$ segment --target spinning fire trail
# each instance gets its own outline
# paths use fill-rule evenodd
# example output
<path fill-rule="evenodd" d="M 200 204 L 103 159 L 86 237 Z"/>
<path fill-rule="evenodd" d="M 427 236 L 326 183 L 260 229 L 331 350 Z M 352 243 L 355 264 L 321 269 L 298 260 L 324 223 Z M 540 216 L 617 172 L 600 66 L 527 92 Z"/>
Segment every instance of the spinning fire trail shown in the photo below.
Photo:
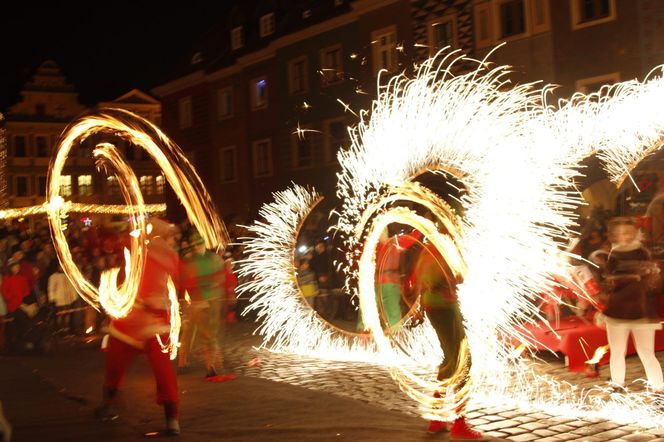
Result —
<path fill-rule="evenodd" d="M 102 307 L 114 318 L 124 317 L 132 308 L 144 268 L 146 256 L 146 243 L 152 226 L 146 221 L 147 210 L 135 175 L 113 144 L 105 142 L 98 144 L 93 153 L 99 167 L 107 168 L 117 178 L 120 190 L 129 209 L 131 227 L 130 246 L 125 252 L 125 279 L 121 285 L 117 285 L 118 268 L 103 273 L 100 288 L 94 287 L 83 275 L 74 261 L 65 237 L 61 220 L 66 214 L 68 205 L 60 195 L 59 183 L 61 174 L 72 147 L 94 134 L 107 134 L 116 136 L 144 149 L 159 166 L 168 182 L 186 209 L 190 222 L 195 226 L 210 249 L 224 248 L 228 241 L 228 235 L 212 204 L 210 197 L 197 174 L 178 146 L 150 122 L 126 111 L 118 109 L 103 109 L 73 122 L 63 133 L 50 166 L 47 188 L 48 219 L 56 251 L 63 270 L 83 299 L 96 308 Z M 174 286 L 171 280 L 169 284 L 169 297 L 171 301 L 171 335 L 167 350 L 175 359 L 179 332 L 179 314 Z"/>
<path fill-rule="evenodd" d="M 556 283 L 550 275 L 570 275 L 572 255 L 565 252 L 576 227 L 575 209 L 584 203 L 574 186 L 582 159 L 597 154 L 610 178 L 619 185 L 643 158 L 660 147 L 664 133 L 664 121 L 657 111 L 664 97 L 664 80 L 658 75 L 645 82 L 629 81 L 605 88 L 588 96 L 577 94 L 554 110 L 545 102 L 549 86 L 539 88 L 532 84 L 508 87 L 508 67 L 490 68 L 487 63 L 449 56 L 424 62 L 413 80 L 397 75 L 382 89 L 369 114 L 363 111 L 359 125 L 350 131 L 353 146 L 337 155 L 341 167 L 337 188 L 339 222 L 333 227 L 345 242 L 346 290 L 359 297 L 363 320 L 374 338 L 372 343 L 333 327 L 308 308 L 300 296 L 294 263 L 297 233 L 321 195 L 298 186 L 275 194 L 275 201 L 264 206 L 259 213 L 264 220 L 249 227 L 253 236 L 244 242 L 248 256 L 239 270 L 250 281 L 240 289 L 254 294 L 251 306 L 265 321 L 259 330 L 273 350 L 385 364 L 403 391 L 421 404 L 424 416 L 435 416 L 454 407 L 432 398 L 432 391 L 442 391 L 454 378 L 441 385 L 435 378 L 435 368 L 442 357 L 436 335 L 427 320 L 422 326 L 389 331 L 380 315 L 374 287 L 376 245 L 381 229 L 392 223 L 406 224 L 422 232 L 435 246 L 461 281 L 456 290 L 465 322 L 468 349 L 472 353 L 471 388 L 465 392 L 475 403 L 542 409 L 555 414 L 594 416 L 663 427 L 664 419 L 649 405 L 649 394 L 611 395 L 600 389 L 586 391 L 537 374 L 513 347 L 513 342 L 534 343 L 522 325 L 542 319 L 537 306 L 542 293 L 551 293 Z M 461 214 L 450 209 L 442 198 L 415 180 L 426 171 L 437 173 L 441 180 L 462 183 Z M 414 203 L 425 207 L 444 228 L 444 234 L 406 207 Z M 448 68 L 459 60 L 477 67 L 472 73 L 454 76 Z"/>

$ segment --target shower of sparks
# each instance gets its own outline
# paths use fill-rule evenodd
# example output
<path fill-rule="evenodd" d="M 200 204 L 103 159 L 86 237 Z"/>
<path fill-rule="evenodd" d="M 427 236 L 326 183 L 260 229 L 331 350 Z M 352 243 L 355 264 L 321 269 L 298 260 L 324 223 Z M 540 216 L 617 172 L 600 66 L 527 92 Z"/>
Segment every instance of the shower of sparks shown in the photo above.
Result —
<path fill-rule="evenodd" d="M 101 110 L 83 117 L 71 124 L 62 135 L 51 163 L 48 176 L 46 209 L 56 252 L 65 273 L 81 297 L 97 309 L 100 303 L 111 316 L 117 318 L 126 316 L 133 306 L 144 269 L 151 224 L 146 223 L 147 208 L 144 203 L 136 176 L 113 144 L 106 142 L 99 143 L 94 151 L 98 167 L 108 170 L 116 177 L 121 192 L 125 200 L 130 222 L 130 248 L 125 250 L 125 276 L 122 284 L 116 284 L 120 268 L 110 269 L 102 274 L 100 287 L 93 286 L 83 275 L 73 259 L 63 231 L 62 219 L 72 204 L 61 198 L 59 182 L 63 168 L 73 146 L 96 134 L 105 134 L 119 137 L 133 145 L 143 147 L 161 169 L 165 177 L 185 208 L 190 221 L 197 229 L 209 249 L 221 249 L 228 243 L 228 235 L 215 210 L 210 197 L 197 174 L 179 147 L 150 122 L 127 111 L 109 108 Z M 168 344 L 164 345 L 164 350 L 171 353 L 171 359 L 177 353 L 179 326 L 179 311 L 173 284 L 171 280 L 168 287 L 171 304 L 171 331 Z"/>
<path fill-rule="evenodd" d="M 358 116 L 351 108 L 350 110 L 350 106 L 339 99 L 336 100 L 343 106 L 344 110 L 344 112 L 349 112 L 356 116 Z"/>
<path fill-rule="evenodd" d="M 421 65 L 414 79 L 396 75 L 381 91 L 370 112 L 361 112 L 359 125 L 351 131 L 352 146 L 338 155 L 341 171 L 338 175 L 339 220 L 334 227 L 345 242 L 347 290 L 360 298 L 363 317 L 374 338 L 370 343 L 331 327 L 306 307 L 296 287 L 294 262 L 296 233 L 317 200 L 316 194 L 299 187 L 275 194 L 275 201 L 262 208 L 263 221 L 250 227 L 253 237 L 244 241 L 249 255 L 240 271 L 252 281 L 241 288 L 253 294 L 251 308 L 266 320 L 260 331 L 276 351 L 312 354 L 330 358 L 359 359 L 386 364 L 402 389 L 421 404 L 423 416 L 436 416 L 441 404 L 432 403 L 431 393 L 442 386 L 435 380 L 435 369 L 442 356 L 437 338 L 429 322 L 411 330 L 404 328 L 395 332 L 383 331 L 373 289 L 375 265 L 372 261 L 376 242 L 374 224 L 387 221 L 412 225 L 419 221 L 407 212 L 388 210 L 386 201 L 411 200 L 416 195 L 429 206 L 440 204 L 438 196 L 415 189 L 412 179 L 424 171 L 445 171 L 463 183 L 463 219 L 452 220 L 449 213 L 435 211 L 441 223 L 458 222 L 458 229 L 446 228 L 450 234 L 459 234 L 449 246 L 436 243 L 445 259 L 458 255 L 464 277 L 457 290 L 472 359 L 470 401 L 481 405 L 506 406 L 543 410 L 554 414 L 601 417 L 648 426 L 664 427 L 663 417 L 651 406 L 653 398 L 648 392 L 617 395 L 598 387 L 585 390 L 540 374 L 521 355 L 534 341 L 523 326 L 543 319 L 538 308 L 541 297 L 558 284 L 551 275 L 571 275 L 572 267 L 564 250 L 577 227 L 576 209 L 585 202 L 572 184 L 580 175 L 580 161 L 596 153 L 614 183 L 619 185 L 642 159 L 663 145 L 664 122 L 658 110 L 664 100 L 664 79 L 654 75 L 646 82 L 629 81 L 605 87 L 589 96 L 578 94 L 554 108 L 545 101 L 550 87 L 533 84 L 510 86 L 508 67 L 492 67 L 487 63 L 451 54 L 432 58 Z M 475 71 L 462 75 L 453 75 L 450 68 L 459 61 L 476 65 Z"/>

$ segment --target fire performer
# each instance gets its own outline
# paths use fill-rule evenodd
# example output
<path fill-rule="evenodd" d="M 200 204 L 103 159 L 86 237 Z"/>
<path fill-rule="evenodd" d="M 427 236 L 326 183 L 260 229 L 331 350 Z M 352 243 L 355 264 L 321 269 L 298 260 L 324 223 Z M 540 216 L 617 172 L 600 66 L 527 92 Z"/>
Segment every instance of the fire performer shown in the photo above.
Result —
<path fill-rule="evenodd" d="M 415 323 L 422 323 L 424 310 L 437 334 L 445 358 L 440 364 L 437 378 L 442 384 L 450 384 L 446 391 L 434 391 L 434 398 L 442 400 L 447 395 L 453 396 L 457 403 L 455 413 L 457 417 L 451 424 L 444 420 L 431 420 L 427 431 L 432 434 L 450 431 L 450 440 L 483 440 L 483 434 L 469 427 L 464 415 L 467 397 L 462 391 L 467 386 L 471 360 L 468 350 L 462 316 L 455 289 L 455 279 L 440 253 L 430 242 L 426 243 L 419 256 L 414 269 L 416 293 L 419 293 L 421 310 L 415 319 Z"/>
<path fill-rule="evenodd" d="M 174 226 L 158 219 L 153 219 L 144 271 L 133 308 L 125 317 L 111 320 L 109 331 L 110 337 L 108 344 L 102 403 L 95 410 L 95 415 L 102 420 L 114 420 L 118 418 L 118 392 L 130 364 L 138 354 L 145 354 L 149 361 L 155 377 L 157 390 L 157 403 L 164 407 L 166 422 L 165 434 L 169 436 L 179 435 L 178 406 L 179 400 L 175 373 L 170 363 L 169 354 L 162 351 L 160 340 L 167 341 L 170 328 L 169 313 L 170 304 L 167 285 L 169 278 L 177 275 L 179 263 L 177 254 L 169 244 L 170 236 L 176 232 Z"/>
<path fill-rule="evenodd" d="M 182 333 L 182 346 L 180 350 L 179 366 L 184 369 L 188 364 L 188 355 L 191 350 L 194 327 L 197 335 L 201 337 L 203 343 L 206 366 L 206 377 L 208 381 L 217 382 L 231 380 L 234 376 L 218 375 L 217 371 L 223 369 L 223 357 L 220 347 L 225 331 L 225 322 L 228 300 L 226 296 L 226 263 L 220 255 L 206 248 L 204 241 L 196 231 L 191 237 L 190 242 L 193 249 L 192 255 L 184 260 L 182 267 L 182 290 L 187 292 L 190 298 L 190 304 L 186 309 Z"/>

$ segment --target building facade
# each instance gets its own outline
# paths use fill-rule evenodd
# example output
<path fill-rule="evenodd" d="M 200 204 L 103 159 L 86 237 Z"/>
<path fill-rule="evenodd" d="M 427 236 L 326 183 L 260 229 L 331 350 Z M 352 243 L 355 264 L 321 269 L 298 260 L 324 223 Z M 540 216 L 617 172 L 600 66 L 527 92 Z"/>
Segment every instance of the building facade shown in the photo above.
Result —
<path fill-rule="evenodd" d="M 412 69 L 413 43 L 410 2 L 405 0 L 330 0 L 289 2 L 265 1 L 244 2 L 233 10 L 219 28 L 208 35 L 210 43 L 192 54 L 190 70 L 172 81 L 155 88 L 152 92 L 163 100 L 163 128 L 193 160 L 220 212 L 226 219 L 240 220 L 253 219 L 262 204 L 272 200 L 272 193 L 285 188 L 292 183 L 314 187 L 328 197 L 333 197 L 338 169 L 337 154 L 340 147 L 348 147 L 351 141 L 346 127 L 357 123 L 359 110 L 368 109 L 376 90 L 378 71 L 385 70 L 392 74 Z"/>
<path fill-rule="evenodd" d="M 595 92 L 601 85 L 638 78 L 643 79 L 649 71 L 664 61 L 664 3 L 655 1 L 638 0 L 473 0 L 474 39 L 477 57 L 483 57 L 497 45 L 507 43 L 492 54 L 491 60 L 497 63 L 513 66 L 515 80 L 521 82 L 542 81 L 560 86 L 555 96 L 568 97 L 575 92 Z"/>
<path fill-rule="evenodd" d="M 21 101 L 8 109 L 4 126 L 7 141 L 5 174 L 7 185 L 7 208 L 19 208 L 42 204 L 45 200 L 49 163 L 60 135 L 69 123 L 88 109 L 80 103 L 73 85 L 67 83 L 57 64 L 52 61 L 44 61 L 21 92 Z M 80 146 L 75 146 L 65 167 L 60 185 L 61 193 L 66 200 L 79 203 L 102 204 L 118 203 L 122 201 L 115 182 L 96 170 L 92 154 L 95 140 L 89 139 Z M 161 174 L 154 163 L 133 146 L 128 146 L 120 141 L 120 147 L 124 149 L 125 156 L 139 177 L 148 203 L 164 203 L 164 183 Z M 113 107 L 126 109 L 144 116 L 159 125 L 161 121 L 161 103 L 139 90 L 133 90 L 115 100 L 99 104 L 98 107 Z"/>

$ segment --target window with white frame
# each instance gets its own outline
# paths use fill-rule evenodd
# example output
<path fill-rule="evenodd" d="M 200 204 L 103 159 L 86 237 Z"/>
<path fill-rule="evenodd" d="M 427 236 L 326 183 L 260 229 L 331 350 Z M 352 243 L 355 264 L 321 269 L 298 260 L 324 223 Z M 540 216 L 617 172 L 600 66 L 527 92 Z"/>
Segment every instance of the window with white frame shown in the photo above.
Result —
<path fill-rule="evenodd" d="M 179 128 L 184 129 L 192 127 L 193 123 L 192 114 L 192 100 L 190 96 L 188 96 L 180 99 L 178 103 L 178 114 Z"/>
<path fill-rule="evenodd" d="M 25 197 L 29 195 L 29 181 L 27 176 L 15 176 L 15 195 L 18 197 Z"/>
<path fill-rule="evenodd" d="M 217 90 L 217 116 L 219 121 L 229 118 L 233 116 L 233 100 L 232 87 L 225 87 Z"/>
<path fill-rule="evenodd" d="M 60 195 L 64 197 L 65 196 L 71 196 L 72 194 L 72 179 L 71 175 L 61 175 L 59 181 L 59 183 Z"/>
<path fill-rule="evenodd" d="M 373 69 L 374 75 L 378 75 L 379 71 L 384 69 L 390 72 L 395 70 L 397 66 L 396 53 L 396 26 L 391 26 L 371 33 L 372 41 Z"/>
<path fill-rule="evenodd" d="M 242 26 L 232 28 L 231 33 L 231 50 L 238 50 L 244 46 L 244 31 Z"/>
<path fill-rule="evenodd" d="M 580 79 L 575 82 L 575 87 L 577 91 L 586 94 L 594 93 L 599 91 L 602 86 L 606 85 L 610 85 L 616 83 L 620 81 L 620 72 L 614 72 L 608 74 Z"/>
<path fill-rule="evenodd" d="M 302 56 L 289 62 L 289 93 L 294 94 L 306 92 L 308 88 L 308 78 L 307 73 L 308 69 L 307 56 Z"/>
<path fill-rule="evenodd" d="M 252 109 L 259 109 L 267 107 L 268 103 L 268 86 L 266 77 L 261 77 L 251 81 L 250 86 L 251 103 Z"/>
<path fill-rule="evenodd" d="M 48 141 L 48 136 L 38 135 L 35 138 L 35 148 L 37 157 L 47 157 L 51 154 L 49 152 Z"/>
<path fill-rule="evenodd" d="M 237 181 L 237 150 L 235 146 L 228 146 L 220 149 L 220 162 L 221 182 L 233 182 Z"/>
<path fill-rule="evenodd" d="M 252 146 L 253 160 L 253 169 L 255 177 L 267 177 L 273 175 L 272 160 L 272 155 L 271 140 L 268 139 L 255 141 Z"/>
<path fill-rule="evenodd" d="M 343 80 L 343 65 L 342 48 L 340 44 L 338 44 L 333 46 L 327 47 L 320 51 L 320 62 L 323 85 L 328 85 L 336 83 Z"/>
<path fill-rule="evenodd" d="M 163 175 L 158 175 L 155 177 L 156 189 L 156 194 L 159 195 L 163 195 L 165 192 L 165 179 Z"/>
<path fill-rule="evenodd" d="M 312 137 L 313 133 L 307 130 L 299 130 L 291 135 L 292 166 L 295 168 L 302 168 L 311 167 L 313 164 L 313 153 L 314 155 L 313 146 L 313 141 Z"/>
<path fill-rule="evenodd" d="M 259 27 L 260 37 L 265 37 L 270 35 L 275 32 L 275 13 L 269 13 L 260 17 Z"/>
<path fill-rule="evenodd" d="M 431 56 L 444 47 L 456 48 L 458 46 L 457 39 L 457 31 L 456 16 L 452 14 L 447 15 L 429 22 L 427 27 L 428 29 L 428 38 Z"/>
<path fill-rule="evenodd" d="M 474 21 L 475 41 L 476 48 L 483 48 L 491 45 L 493 41 L 492 36 L 491 5 L 487 2 L 479 4 L 473 6 Z"/>
<path fill-rule="evenodd" d="M 106 183 L 107 191 L 107 195 L 112 196 L 116 196 L 120 194 L 118 181 L 116 176 L 110 176 L 108 177 L 107 178 L 107 185 Z"/>
<path fill-rule="evenodd" d="M 26 136 L 21 135 L 17 135 L 13 137 L 14 145 L 14 156 L 19 158 L 27 156 L 27 140 Z"/>
<path fill-rule="evenodd" d="M 144 195 L 153 195 L 154 191 L 154 177 L 149 175 L 145 176 L 140 176 L 139 183 L 141 191 Z"/>
<path fill-rule="evenodd" d="M 81 196 L 89 196 L 93 194 L 92 181 L 92 175 L 79 175 L 77 179 L 78 189 L 78 194 Z"/>
<path fill-rule="evenodd" d="M 344 117 L 328 120 L 324 122 L 325 148 L 325 160 L 329 162 L 335 160 L 337 152 L 343 147 L 347 147 L 350 143 L 349 142 L 348 126 L 345 118 Z"/>
<path fill-rule="evenodd" d="M 504 39 L 526 33 L 526 17 L 525 0 L 500 0 L 498 7 L 498 14 L 499 34 L 497 38 Z"/>
<path fill-rule="evenodd" d="M 572 29 L 579 29 L 608 22 L 616 19 L 616 9 L 615 0 L 570 0 L 570 4 L 572 23 Z"/>

